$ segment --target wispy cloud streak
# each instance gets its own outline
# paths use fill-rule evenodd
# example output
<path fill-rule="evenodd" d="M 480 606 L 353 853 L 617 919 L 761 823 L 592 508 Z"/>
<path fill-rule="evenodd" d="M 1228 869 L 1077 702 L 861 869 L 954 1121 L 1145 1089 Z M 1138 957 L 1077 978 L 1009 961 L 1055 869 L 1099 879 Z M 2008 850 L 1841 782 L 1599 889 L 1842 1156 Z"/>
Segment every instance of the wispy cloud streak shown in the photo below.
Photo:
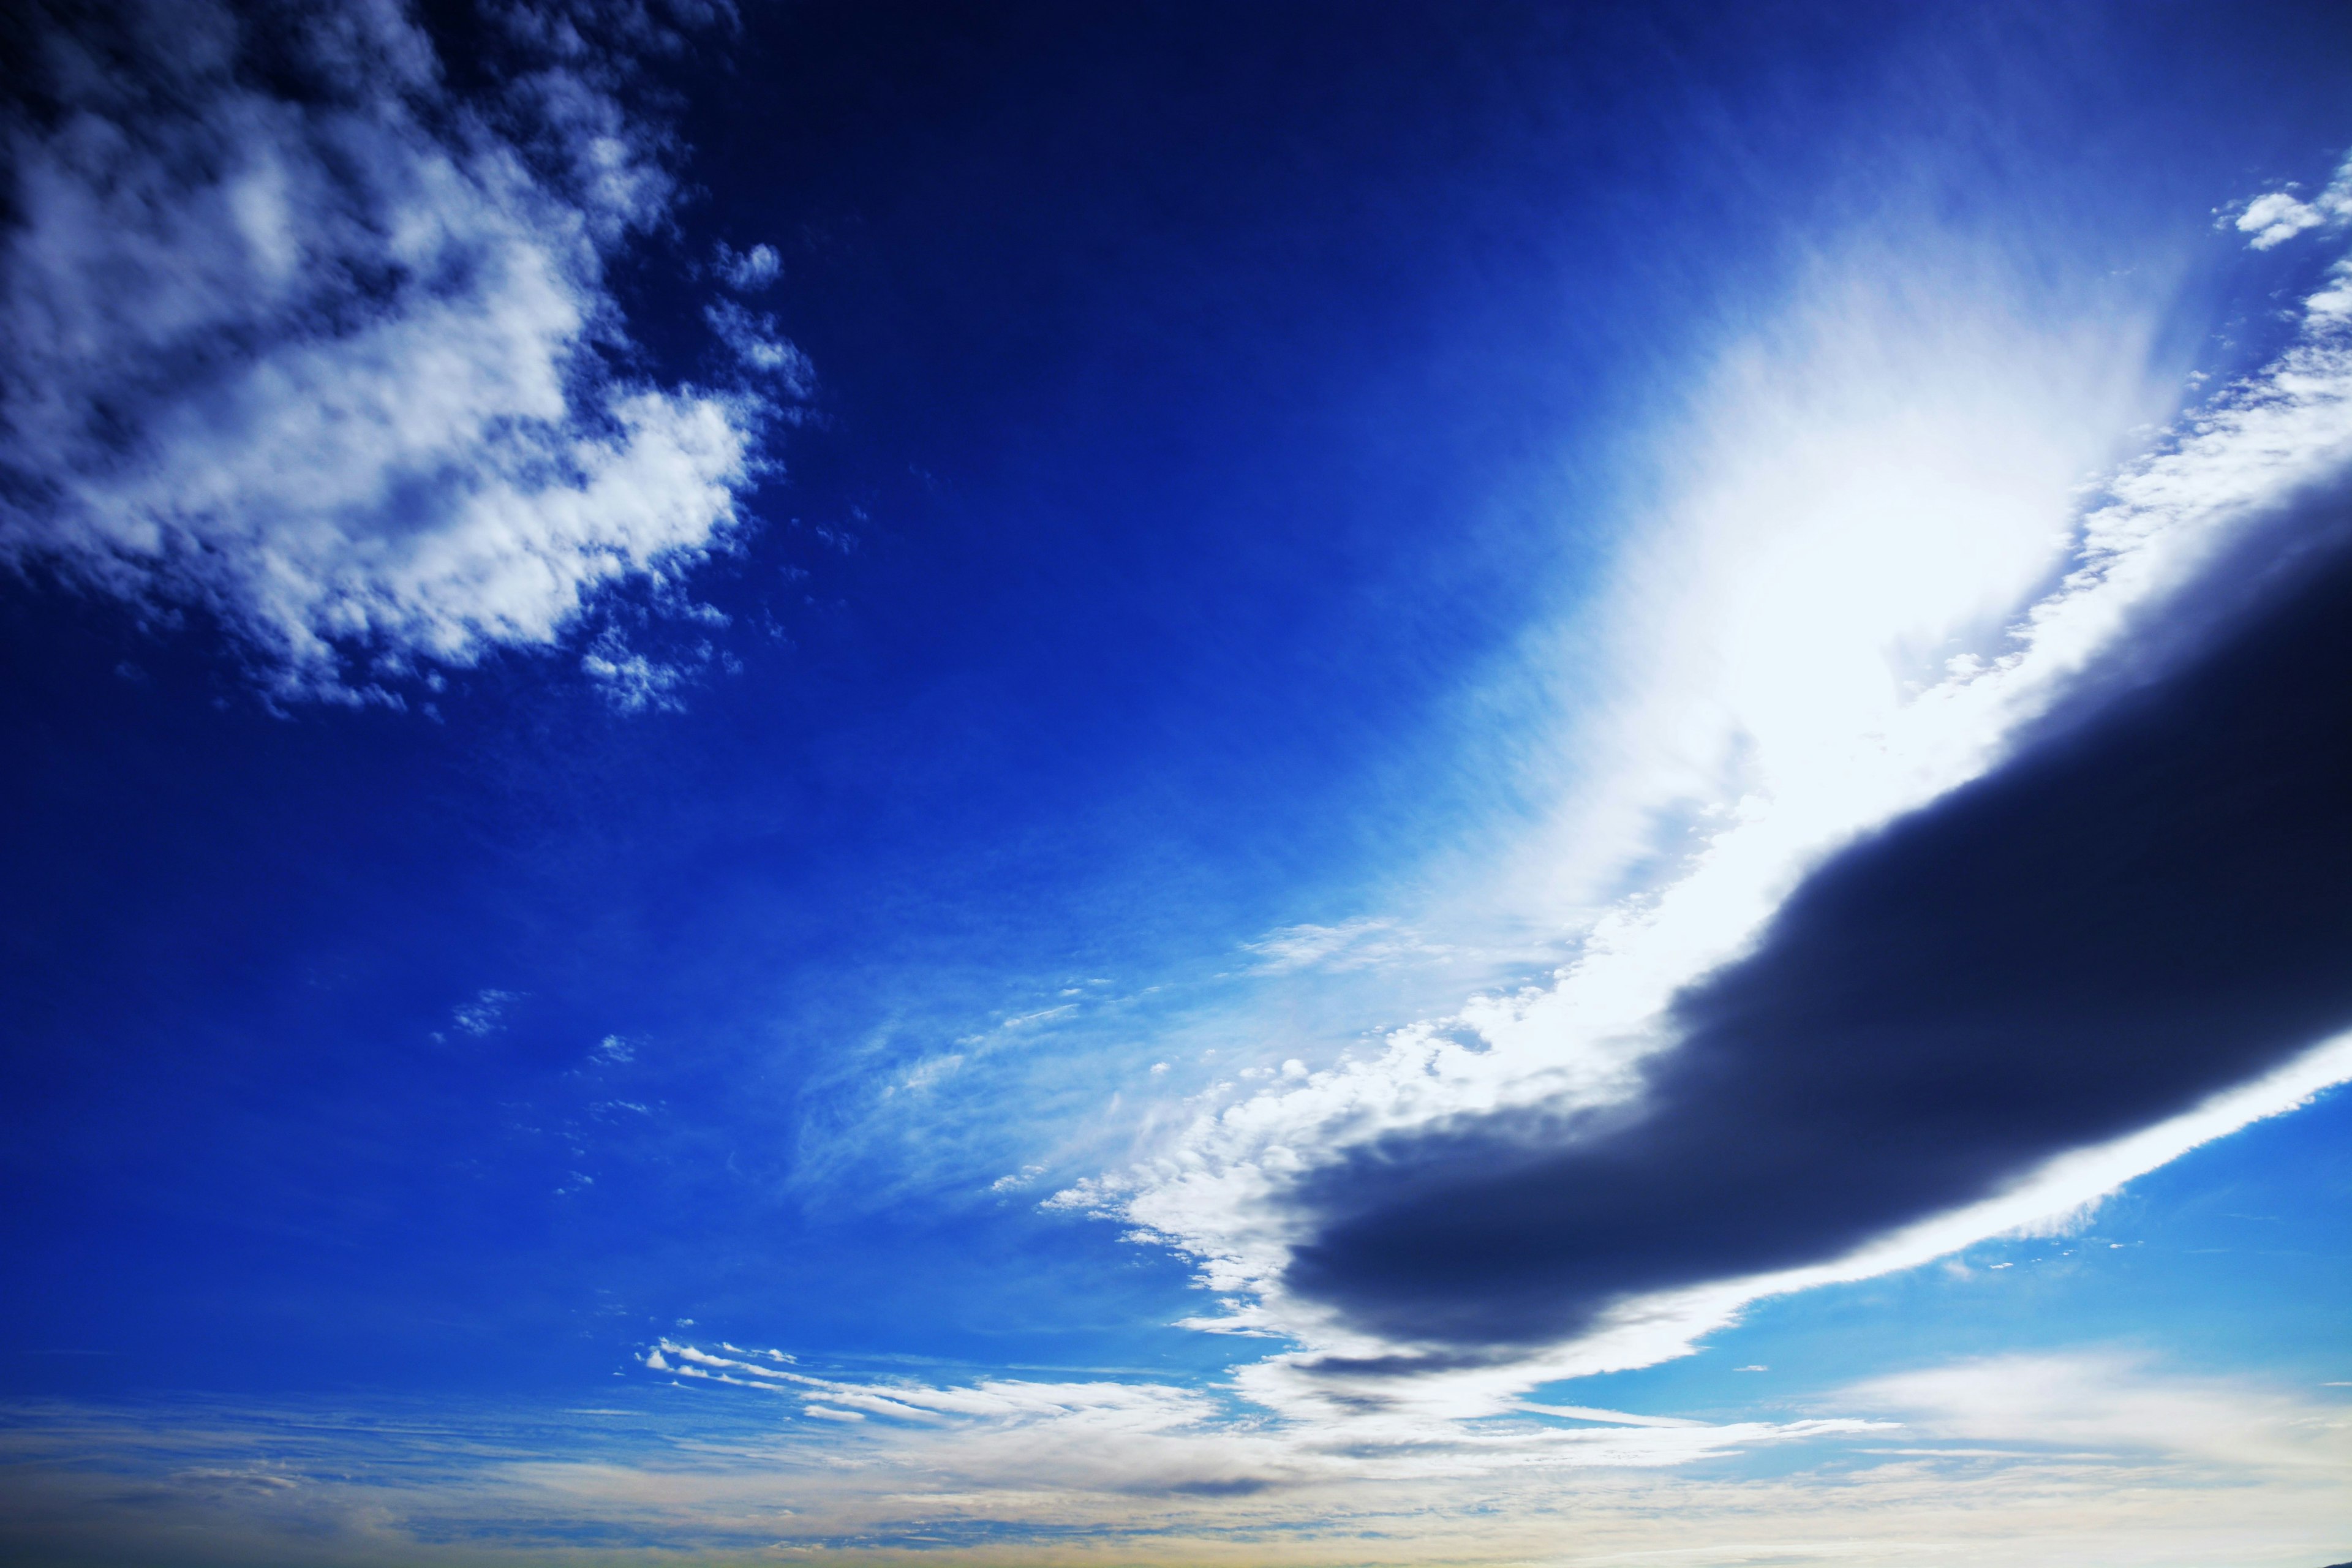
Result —
<path fill-rule="evenodd" d="M 1680 1552 L 1812 1563 L 1883 1560 L 1928 1544 L 1952 1563 L 2072 1562 L 2096 1549 L 2163 1568 L 2215 1561 L 2307 1562 L 2340 1517 L 2343 1402 L 2229 1379 L 2189 1377 L 2100 1350 L 1925 1367 L 1832 1392 L 1825 1414 L 1769 1422 L 1701 1423 L 1559 1408 L 1477 1432 L 1315 1434 L 1236 1415 L 1200 1391 L 1100 1380 L 956 1384 L 818 1375 L 773 1352 L 665 1342 L 644 1378 L 585 1409 L 365 1405 L 18 1405 L 0 1414 L 0 1542 L 22 1553 L 63 1560 L 94 1543 L 159 1563 L 627 1561 L 661 1554 L 1043 1563 L 1097 1559 L 1106 1548 L 1134 1563 L 1617 1562 Z M 1743 1451 L 1790 1443 L 1805 1460 L 1795 1476 L 1748 1473 L 1725 1462 Z"/>

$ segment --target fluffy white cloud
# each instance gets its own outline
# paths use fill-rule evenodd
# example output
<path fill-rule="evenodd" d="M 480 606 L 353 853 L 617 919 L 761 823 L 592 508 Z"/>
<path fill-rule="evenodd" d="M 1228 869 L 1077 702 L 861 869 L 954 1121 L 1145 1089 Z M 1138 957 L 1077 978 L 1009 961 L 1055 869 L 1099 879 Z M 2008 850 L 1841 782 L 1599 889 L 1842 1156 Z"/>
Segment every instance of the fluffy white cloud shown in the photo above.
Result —
<path fill-rule="evenodd" d="M 2341 224 L 2352 217 L 2352 159 L 2347 159 L 2326 188 L 2306 203 L 2284 190 L 2267 193 L 2248 202 L 2233 219 L 2236 229 L 2250 236 L 2250 243 L 2255 249 L 2269 249 L 2305 231 Z"/>
<path fill-rule="evenodd" d="M 504 38 L 541 63 L 509 80 L 493 115 L 447 91 L 428 40 L 396 5 L 350 0 L 245 23 L 281 51 L 299 83 L 281 94 L 257 85 L 239 19 L 208 4 L 134 12 L 105 68 L 82 38 L 53 36 L 47 64 L 61 112 L 6 127 L 16 221 L 0 244 L 0 550 L 131 597 L 202 602 L 256 648 L 281 692 L 331 696 L 423 659 L 462 666 L 495 647 L 552 644 L 602 586 L 632 575 L 669 576 L 723 542 L 754 464 L 763 399 L 750 393 L 665 388 L 616 374 L 598 351 L 624 341 L 602 274 L 609 249 L 665 217 L 669 190 L 656 133 L 629 121 L 610 72 L 566 14 L 516 7 L 497 16 Z"/>

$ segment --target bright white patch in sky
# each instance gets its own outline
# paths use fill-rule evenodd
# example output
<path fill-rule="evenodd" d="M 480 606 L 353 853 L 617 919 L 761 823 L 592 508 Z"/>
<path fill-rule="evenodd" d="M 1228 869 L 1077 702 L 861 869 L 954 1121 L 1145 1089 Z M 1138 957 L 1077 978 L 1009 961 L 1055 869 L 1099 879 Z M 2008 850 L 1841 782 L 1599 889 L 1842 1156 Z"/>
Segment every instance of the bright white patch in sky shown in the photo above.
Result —
<path fill-rule="evenodd" d="M 2026 1442 L 2122 1454 L 2155 1453 L 2255 1468 L 2320 1469 L 2340 1475 L 2352 1461 L 2352 1425 L 2339 1403 L 2321 1402 L 2283 1388 L 2251 1385 L 2242 1380 L 2178 1375 L 2151 1369 L 2143 1358 L 2108 1352 L 2005 1356 L 1891 1375 L 1857 1385 L 1840 1395 L 1846 1405 L 1897 1415 L 1916 1436 L 2005 1443 Z"/>
<path fill-rule="evenodd" d="M 236 72 L 236 24 L 208 5 L 169 7 L 169 27 L 138 40 L 177 101 L 157 102 L 88 58 L 57 61 L 68 111 L 54 127 L 8 130 L 16 225 L 0 244 L 1 555 L 54 563 L 74 577 L 136 599 L 197 600 L 257 649 L 281 693 L 339 697 L 422 659 L 463 666 L 493 647 L 551 645 L 602 586 L 632 575 L 670 576 L 723 542 L 751 470 L 761 396 L 659 387 L 613 372 L 597 351 L 623 341 L 602 273 L 609 249 L 665 218 L 671 189 L 652 133 L 634 124 L 578 50 L 509 84 L 499 112 L 521 144 L 446 91 L 425 37 L 393 8 L 355 4 L 319 12 L 296 53 L 320 91 L 301 103 L 259 91 Z M 589 666 L 632 707 L 660 706 L 667 687 L 645 659 L 604 650 Z M 770 376 L 804 386 L 806 363 L 769 328 L 730 344 Z M 559 41 L 568 27 L 519 8 L 505 16 L 511 32 Z"/>
<path fill-rule="evenodd" d="M 1581 723 L 1579 746 L 1608 759 L 1577 791 L 1546 861 L 1568 889 L 1604 888 L 1639 856 L 1651 823 L 1677 816 L 1706 826 L 1696 851 L 1602 910 L 1551 985 L 1471 1000 L 1457 1016 L 1399 1029 L 1375 1056 L 1273 1084 L 1193 1118 L 1139 1165 L 1061 1192 L 1053 1205 L 1115 1217 L 1195 1258 L 1224 1309 L 1194 1327 L 1276 1332 L 1302 1347 L 1239 1374 L 1252 1399 L 1295 1415 L 1346 1419 L 1341 1395 L 1380 1397 L 1424 1419 L 1489 1416 L 1537 1382 L 1654 1363 L 1682 1353 L 1759 1295 L 1906 1267 L 1996 1233 L 2064 1214 L 2204 1141 L 2292 1106 L 2352 1071 L 2345 1047 L 2332 1046 L 2161 1128 L 2064 1160 L 1991 1202 L 1930 1220 L 1837 1265 L 1625 1304 L 1580 1342 L 1513 1366 L 1351 1379 L 1305 1367 L 1323 1356 L 1382 1357 L 1399 1350 L 1283 1291 L 1280 1277 L 1307 1220 L 1284 1201 L 1291 1179 L 1375 1135 L 1517 1104 L 1602 1105 L 1628 1096 L 1641 1058 L 1673 1043 L 1663 1010 L 1678 987 L 1740 952 L 1805 872 L 1856 834 L 1975 777 L 2125 626 L 2133 611 L 2187 584 L 2252 517 L 2352 462 L 2352 284 L 2341 265 L 2305 303 L 2298 336 L 2268 368 L 2210 399 L 2100 488 L 2086 486 L 2155 393 L 2113 367 L 2145 363 L 2147 321 L 2035 322 L 1992 274 L 1889 293 L 1851 281 L 1906 275 L 1871 256 L 1803 289 L 1780 328 L 1730 353 L 1675 447 L 1687 479 L 1609 600 L 1626 608 L 1600 639 L 1615 652 L 1620 700 Z M 1256 950 L 1276 969 L 1329 963 L 1380 924 L 1278 931 Z"/>
<path fill-rule="evenodd" d="M 2352 162 L 2347 162 L 2325 189 L 2306 204 L 2285 190 L 2270 192 L 2249 202 L 2234 219 L 2234 227 L 2252 237 L 2250 242 L 2255 249 L 2269 249 L 2307 230 L 2341 224 L 2352 217 Z"/>

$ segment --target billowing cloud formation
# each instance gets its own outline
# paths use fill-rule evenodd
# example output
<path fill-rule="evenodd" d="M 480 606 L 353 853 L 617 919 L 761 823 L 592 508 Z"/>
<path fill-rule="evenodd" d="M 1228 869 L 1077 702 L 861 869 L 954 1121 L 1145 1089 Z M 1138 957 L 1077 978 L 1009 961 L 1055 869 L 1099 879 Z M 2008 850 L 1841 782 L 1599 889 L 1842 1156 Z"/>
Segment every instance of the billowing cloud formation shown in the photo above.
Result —
<path fill-rule="evenodd" d="M 2179 1114 L 2352 1023 L 2352 721 L 2339 697 L 2352 675 L 2352 565 L 2268 536 L 2264 573 L 2308 578 L 2214 655 L 2119 699 L 2099 715 L 1838 856 L 1783 905 L 1757 952 L 1683 993 L 1671 1010 L 1679 1043 L 1642 1061 L 1638 1093 L 1609 1106 L 1531 1104 L 1380 1138 L 1302 1178 L 1292 1199 L 1314 1216 L 1312 1237 L 1296 1248 L 1287 1286 L 1390 1339 L 1474 1347 L 1552 1342 L 1589 1328 L 1606 1307 L 1635 1296 L 1824 1262 L 1927 1215 L 1987 1198 L 2052 1157 Z M 2294 518 L 2294 544 L 2346 535 L 2343 502 L 2333 498 Z"/>
<path fill-rule="evenodd" d="M 2352 1022 L 2338 971 L 2352 921 L 2346 901 L 2347 738 L 2328 721 L 2352 652 L 2329 628 L 2352 605 L 2342 478 L 2352 460 L 2352 268 L 2339 262 L 2305 300 L 2291 342 L 2270 365 L 2204 400 L 2086 509 L 2073 479 L 1958 492 L 1947 473 L 1998 419 L 1969 424 L 1970 400 L 1916 394 L 1837 342 L 1797 355 L 1832 372 L 1833 415 L 1877 387 L 1894 417 L 1933 415 L 1919 463 L 1867 416 L 1813 431 L 1833 465 L 1785 440 L 1732 471 L 1753 479 L 1657 549 L 1706 583 L 1726 552 L 1749 569 L 1627 638 L 1651 668 L 1703 671 L 1639 704 L 1698 763 L 1720 733 L 1718 776 L 1634 767 L 1637 789 L 1698 824 L 1681 853 L 1599 913 L 1554 981 L 1396 1031 L 1382 1049 L 1207 1110 L 1146 1163 L 1051 1200 L 1118 1216 L 1198 1258 L 1223 1309 L 1196 1327 L 1281 1334 L 1299 1347 L 1242 1374 L 1255 1398 L 1399 1400 L 1454 1415 L 1491 1410 L 1532 1382 L 1675 1356 L 1759 1295 L 1906 1266 L 2086 1202 L 2200 1142 L 2284 1109 L 2346 1073 L 2346 1049 L 2305 1050 Z M 1850 509 L 1804 479 L 1856 467 L 1884 478 Z M 1636 814 L 1601 789 L 1581 818 L 1591 840 Z M 1865 314 L 1842 337 L 1903 342 Z"/>
<path fill-rule="evenodd" d="M 128 596 L 201 602 L 252 645 L 286 693 L 349 694 L 352 659 L 396 671 L 423 659 L 464 665 L 493 647 L 551 644 L 601 585 L 635 574 L 667 574 L 722 541 L 753 464 L 759 397 L 661 387 L 616 374 L 598 352 L 623 340 L 602 272 L 610 249 L 664 218 L 670 188 L 656 137 L 624 113 L 609 58 L 583 42 L 583 16 L 510 6 L 488 19 L 499 45 L 525 61 L 488 104 L 449 91 L 429 42 L 395 5 L 352 0 L 244 14 L 196 3 L 136 11 L 111 30 L 52 31 L 40 100 L 16 105 L 6 126 L 13 224 L 0 242 L 0 551 Z M 645 15 L 601 17 L 614 36 L 658 33 Z"/>

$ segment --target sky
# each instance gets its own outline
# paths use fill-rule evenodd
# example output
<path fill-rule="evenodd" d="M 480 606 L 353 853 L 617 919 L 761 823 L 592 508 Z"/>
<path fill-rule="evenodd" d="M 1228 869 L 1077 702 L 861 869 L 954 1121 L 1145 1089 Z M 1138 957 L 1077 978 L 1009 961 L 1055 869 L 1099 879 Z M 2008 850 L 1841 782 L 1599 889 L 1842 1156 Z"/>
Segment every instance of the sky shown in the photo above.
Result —
<path fill-rule="evenodd" d="M 1689 1564 L 2326 1568 L 2352 1552 L 2352 17 L 2332 4 L 1133 4 L 537 0 L 35 3 L 0 19 L 0 1562 L 37 1564 Z"/>

